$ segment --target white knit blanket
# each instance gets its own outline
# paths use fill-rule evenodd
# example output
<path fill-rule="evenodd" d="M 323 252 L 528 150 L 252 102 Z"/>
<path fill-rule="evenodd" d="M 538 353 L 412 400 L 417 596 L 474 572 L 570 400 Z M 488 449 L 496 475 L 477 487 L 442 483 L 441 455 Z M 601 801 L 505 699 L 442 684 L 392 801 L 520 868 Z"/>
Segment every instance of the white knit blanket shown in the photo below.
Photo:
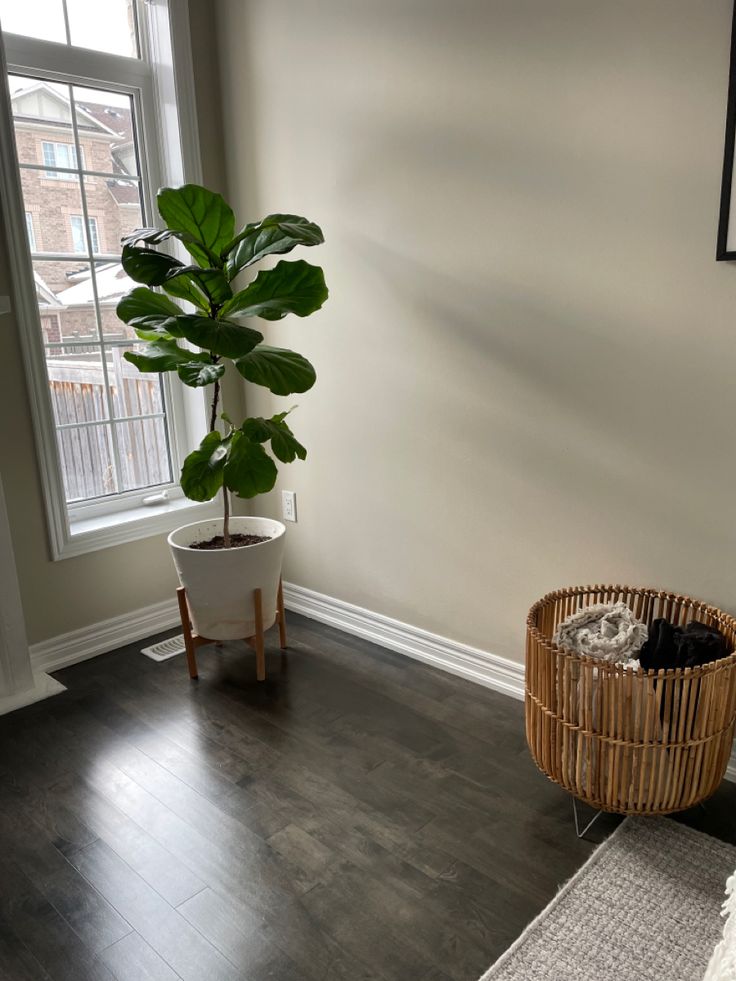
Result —
<path fill-rule="evenodd" d="M 610 604 L 598 604 L 585 608 L 570 616 L 558 626 L 553 638 L 553 643 L 579 653 L 610 662 L 624 663 L 636 657 L 648 634 L 646 625 L 637 620 L 627 605 L 623 603 Z"/>
<path fill-rule="evenodd" d="M 726 891 L 727 898 L 724 902 L 722 915 L 727 917 L 723 933 L 723 938 L 716 947 L 710 961 L 703 981 L 736 981 L 736 872 L 727 880 Z"/>

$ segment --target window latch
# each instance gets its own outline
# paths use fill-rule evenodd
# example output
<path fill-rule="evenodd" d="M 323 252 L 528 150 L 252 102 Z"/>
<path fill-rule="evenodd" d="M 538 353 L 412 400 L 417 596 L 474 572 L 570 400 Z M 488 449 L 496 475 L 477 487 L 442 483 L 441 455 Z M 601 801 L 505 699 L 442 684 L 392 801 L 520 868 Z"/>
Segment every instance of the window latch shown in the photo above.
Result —
<path fill-rule="evenodd" d="M 146 496 L 142 498 L 142 504 L 145 506 L 153 506 L 169 503 L 169 497 L 168 493 L 165 489 L 164 491 Z"/>

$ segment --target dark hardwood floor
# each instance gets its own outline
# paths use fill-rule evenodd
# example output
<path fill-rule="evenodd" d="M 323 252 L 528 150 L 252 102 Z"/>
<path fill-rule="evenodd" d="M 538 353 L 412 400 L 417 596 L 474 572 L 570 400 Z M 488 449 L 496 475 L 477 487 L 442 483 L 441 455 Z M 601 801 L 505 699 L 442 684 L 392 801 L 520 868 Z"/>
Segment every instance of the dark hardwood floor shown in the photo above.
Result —
<path fill-rule="evenodd" d="M 199 651 L 200 681 L 190 683 L 183 656 L 157 665 L 139 654 L 140 643 L 58 673 L 68 692 L 0 720 L 0 977 L 11 979 L 205 981 L 236 979 L 288 981 L 449 981 L 474 981 L 538 913 L 619 819 L 605 815 L 585 843 L 573 835 L 570 798 L 536 771 L 525 750 L 522 704 L 292 614 L 289 618 L 290 650 L 283 656 L 270 641 L 267 683 L 256 684 L 254 656 L 241 645 Z M 736 788 L 726 784 L 704 810 L 689 812 L 682 819 L 720 837 L 735 841 Z"/>

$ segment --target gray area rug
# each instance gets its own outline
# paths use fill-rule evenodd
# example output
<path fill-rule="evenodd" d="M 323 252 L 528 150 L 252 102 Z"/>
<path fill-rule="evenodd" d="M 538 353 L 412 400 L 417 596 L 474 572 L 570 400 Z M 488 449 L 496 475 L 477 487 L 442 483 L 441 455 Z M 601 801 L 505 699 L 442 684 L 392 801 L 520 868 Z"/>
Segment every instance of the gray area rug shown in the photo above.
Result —
<path fill-rule="evenodd" d="M 666 819 L 629 818 L 607 839 L 514 944 L 483 977 L 483 981 L 701 981 L 711 954 L 722 933 L 723 921 L 720 915 L 726 880 L 736 867 L 736 847 Z"/>

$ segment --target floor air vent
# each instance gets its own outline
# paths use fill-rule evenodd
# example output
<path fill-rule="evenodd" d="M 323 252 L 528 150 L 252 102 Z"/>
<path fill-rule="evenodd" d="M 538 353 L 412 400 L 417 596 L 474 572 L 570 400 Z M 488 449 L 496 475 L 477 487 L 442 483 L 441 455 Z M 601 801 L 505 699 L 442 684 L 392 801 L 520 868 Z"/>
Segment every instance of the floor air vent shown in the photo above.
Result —
<path fill-rule="evenodd" d="M 185 647 L 183 635 L 178 635 L 142 649 L 141 653 L 155 661 L 162 661 L 185 652 Z"/>

